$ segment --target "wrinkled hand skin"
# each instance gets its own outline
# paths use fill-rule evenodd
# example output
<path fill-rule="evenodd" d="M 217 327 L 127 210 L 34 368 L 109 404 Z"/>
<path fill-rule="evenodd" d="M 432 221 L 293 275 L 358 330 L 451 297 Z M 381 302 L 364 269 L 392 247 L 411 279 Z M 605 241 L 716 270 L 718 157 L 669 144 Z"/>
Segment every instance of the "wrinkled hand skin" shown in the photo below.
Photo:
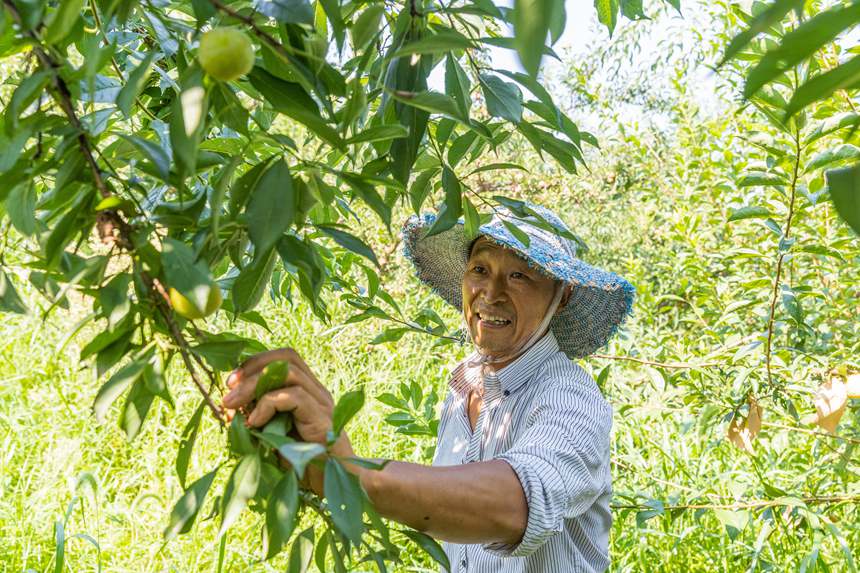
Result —
<path fill-rule="evenodd" d="M 222 403 L 230 420 L 237 410 L 248 412 L 247 423 L 252 428 L 262 427 L 278 412 L 292 412 L 294 428 L 303 441 L 325 445 L 327 433 L 333 428 L 332 417 L 334 402 L 331 393 L 323 386 L 299 354 L 291 348 L 282 348 L 254 355 L 229 375 L 226 382 L 229 391 L 224 397 Z M 255 387 L 262 371 L 270 362 L 285 360 L 289 362 L 289 372 L 283 387 L 264 395 L 254 404 Z M 302 482 L 321 495 L 323 488 L 322 469 L 311 463 Z M 336 456 L 351 457 L 355 454 L 344 432 L 330 450 Z M 351 463 L 346 466 L 356 468 Z"/>

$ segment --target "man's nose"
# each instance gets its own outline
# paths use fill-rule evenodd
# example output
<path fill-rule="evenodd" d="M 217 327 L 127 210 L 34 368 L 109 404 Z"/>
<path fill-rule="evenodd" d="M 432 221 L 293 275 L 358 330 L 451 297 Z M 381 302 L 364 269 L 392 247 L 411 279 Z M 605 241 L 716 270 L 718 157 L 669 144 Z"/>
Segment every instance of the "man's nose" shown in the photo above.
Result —
<path fill-rule="evenodd" d="M 503 302 L 506 298 L 505 285 L 503 277 L 498 276 L 490 277 L 487 281 L 486 280 L 483 296 L 486 302 L 490 304 L 499 302 Z"/>

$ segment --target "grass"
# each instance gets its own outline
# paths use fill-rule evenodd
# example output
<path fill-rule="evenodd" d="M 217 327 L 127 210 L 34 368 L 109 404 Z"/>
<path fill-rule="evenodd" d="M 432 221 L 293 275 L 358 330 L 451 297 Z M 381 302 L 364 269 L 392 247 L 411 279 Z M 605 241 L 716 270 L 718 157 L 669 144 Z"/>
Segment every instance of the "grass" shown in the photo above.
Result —
<path fill-rule="evenodd" d="M 739 501 L 776 499 L 783 493 L 796 496 L 857 495 L 860 469 L 853 441 L 771 427 L 758 438 L 754 456 L 738 450 L 724 438 L 728 418 L 752 380 L 760 380 L 760 349 L 746 349 L 762 323 L 767 284 L 754 290 L 747 281 L 768 276 L 769 264 L 735 256 L 737 249 L 753 245 L 766 251 L 776 248 L 751 225 L 725 226 L 727 198 L 713 190 L 730 167 L 704 162 L 687 169 L 685 150 L 694 149 L 702 156 L 727 144 L 711 135 L 728 127 L 689 123 L 674 143 L 631 136 L 605 148 L 588 173 L 573 181 L 548 173 L 507 174 L 492 183 L 498 193 L 525 195 L 556 208 L 592 248 L 583 256 L 629 278 L 639 289 L 634 317 L 604 352 L 663 362 L 718 362 L 718 368 L 671 369 L 608 359 L 588 359 L 582 362 L 595 376 L 609 366 L 604 391 L 614 408 L 613 451 L 615 504 L 648 504 L 646 509 L 616 508 L 611 543 L 614 571 L 680 571 L 813 570 L 818 557 L 830 571 L 848 571 L 849 548 L 860 547 L 857 503 L 809 504 L 809 508 L 730 510 Z M 37 316 L 7 316 L 0 327 L 0 571 L 54 571 L 57 561 L 56 522 L 65 522 L 65 571 L 214 572 L 218 564 L 217 519 L 200 520 L 190 534 L 164 544 L 161 535 L 169 512 L 181 492 L 173 466 L 180 432 L 200 399 L 177 368 L 168 375 L 176 410 L 158 402 L 137 439 L 129 444 L 116 424 L 116 406 L 103 426 L 96 423 L 90 409 L 99 384 L 89 366 L 78 361 L 79 350 L 96 331 L 92 325 L 67 342 L 67 334 L 88 309 L 79 302 L 43 321 Z M 272 330 L 218 318 L 211 330 L 230 329 L 272 346 L 295 346 L 334 395 L 363 386 L 369 402 L 347 430 L 359 455 L 427 463 L 434 440 L 402 436 L 383 421 L 390 409 L 372 398 L 412 381 L 443 396 L 448 372 L 469 349 L 455 345 L 435 347 L 431 338 L 409 334 L 397 343 L 367 345 L 384 325 L 372 322 L 341 325 L 352 310 L 330 296 L 333 321 L 327 326 L 312 316 L 306 305 L 266 300 L 260 309 Z M 807 312 L 830 330 L 808 350 L 834 363 L 851 360 L 858 326 L 849 319 L 856 290 L 850 278 L 860 260 L 856 246 L 843 244 L 845 261 L 797 258 L 789 278 L 803 278 L 814 268 L 832 284 L 824 299 L 806 299 Z M 802 415 L 809 411 L 819 365 L 804 354 L 785 350 L 803 346 L 786 322 L 779 323 L 777 360 L 781 372 L 792 372 L 787 393 Z M 247 511 L 228 535 L 224 556 L 224 571 L 283 571 L 284 558 L 260 563 L 260 517 Z M 435 308 L 453 328 L 459 319 L 413 279 L 409 265 L 396 252 L 389 262 L 384 284 L 405 309 Z M 213 420 L 207 419 L 193 454 L 188 478 L 195 479 L 225 459 L 225 437 Z M 800 224 L 799 229 L 831 243 L 843 233 L 827 211 Z M 766 401 L 765 422 L 797 427 L 778 397 Z M 397 572 L 435 570 L 418 552 L 408 551 Z M 853 408 L 845 417 L 839 434 L 860 437 L 860 417 Z M 381 252 L 390 248 L 383 230 L 373 226 L 364 232 Z M 733 301 L 752 299 L 748 312 L 725 311 Z M 23 291 L 32 308 L 46 305 L 35 293 Z M 523 163 L 540 165 L 537 159 L 517 150 Z M 721 508 L 669 508 L 686 505 L 725 506 Z M 652 159 L 656 146 L 662 161 Z"/>

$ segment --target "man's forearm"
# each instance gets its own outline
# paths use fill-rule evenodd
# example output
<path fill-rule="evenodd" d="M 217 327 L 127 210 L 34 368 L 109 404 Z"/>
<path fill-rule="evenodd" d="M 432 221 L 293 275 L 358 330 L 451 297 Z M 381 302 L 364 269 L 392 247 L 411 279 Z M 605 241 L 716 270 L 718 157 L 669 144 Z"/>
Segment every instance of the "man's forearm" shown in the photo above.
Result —
<path fill-rule="evenodd" d="M 437 539 L 460 543 L 519 542 L 525 529 L 528 513 L 525 497 L 517 476 L 505 461 L 493 460 L 457 466 L 440 467 L 401 462 L 389 462 L 383 470 L 365 470 L 358 472 L 361 482 L 379 513 L 383 516 L 429 534 Z"/>

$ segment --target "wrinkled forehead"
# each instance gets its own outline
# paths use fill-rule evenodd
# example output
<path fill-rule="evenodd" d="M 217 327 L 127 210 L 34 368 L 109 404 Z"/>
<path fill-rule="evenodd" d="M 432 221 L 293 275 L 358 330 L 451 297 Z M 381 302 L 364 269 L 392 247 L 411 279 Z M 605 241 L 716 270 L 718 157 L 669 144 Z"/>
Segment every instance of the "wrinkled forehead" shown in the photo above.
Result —
<path fill-rule="evenodd" d="M 543 275 L 551 278 L 544 269 L 525 257 L 519 252 L 504 245 L 498 244 L 482 235 L 473 240 L 469 246 L 467 260 L 471 260 L 473 257 L 486 256 L 493 258 L 503 258 L 520 263 L 523 267 L 527 267 L 538 271 Z"/>

